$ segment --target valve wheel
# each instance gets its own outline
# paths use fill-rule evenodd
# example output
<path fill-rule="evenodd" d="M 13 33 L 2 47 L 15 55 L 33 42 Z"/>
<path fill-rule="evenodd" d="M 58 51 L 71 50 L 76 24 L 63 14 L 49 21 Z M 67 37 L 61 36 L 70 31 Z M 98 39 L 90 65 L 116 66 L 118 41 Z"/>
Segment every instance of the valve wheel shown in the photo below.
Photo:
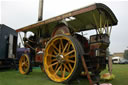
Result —
<path fill-rule="evenodd" d="M 44 68 L 47 75 L 50 79 L 56 82 L 69 82 L 71 80 L 75 79 L 78 74 L 80 74 L 80 69 L 78 69 L 78 67 L 80 68 L 80 64 L 78 50 L 76 43 L 74 40 L 75 39 L 71 36 L 63 35 L 57 35 L 57 36 L 50 40 L 47 45 L 45 50 L 44 59 L 43 64 L 44 62 Z"/>
<path fill-rule="evenodd" d="M 19 61 L 19 70 L 21 74 L 28 74 L 30 71 L 29 72 L 30 68 L 30 60 L 27 54 L 23 54 L 25 55 L 22 55 Z"/>

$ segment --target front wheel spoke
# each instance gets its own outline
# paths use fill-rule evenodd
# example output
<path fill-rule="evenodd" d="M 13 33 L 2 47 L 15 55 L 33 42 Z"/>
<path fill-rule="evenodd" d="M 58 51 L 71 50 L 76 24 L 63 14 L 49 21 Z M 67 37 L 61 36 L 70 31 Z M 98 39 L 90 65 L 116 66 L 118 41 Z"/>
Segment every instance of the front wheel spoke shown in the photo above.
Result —
<path fill-rule="evenodd" d="M 23 70 L 25 71 L 26 70 L 26 66 L 23 66 Z"/>
<path fill-rule="evenodd" d="M 25 63 L 28 63 L 28 60 L 25 60 Z"/>
<path fill-rule="evenodd" d="M 69 52 L 64 55 L 65 56 L 67 56 L 75 52 L 75 50 L 73 50 Z"/>
<path fill-rule="evenodd" d="M 23 57 L 22 62 L 24 62 L 25 61 L 25 57 Z"/>
<path fill-rule="evenodd" d="M 68 72 L 71 72 L 69 68 L 66 64 L 64 64 L 65 70 L 66 68 Z"/>
<path fill-rule="evenodd" d="M 24 66 L 24 62 L 23 61 L 21 66 L 23 67 Z"/>
<path fill-rule="evenodd" d="M 27 68 L 25 66 L 24 69 L 25 73 L 27 70 Z"/>
<path fill-rule="evenodd" d="M 56 75 L 61 68 L 62 65 L 60 65 L 58 69 L 56 71 L 54 75 Z"/>
<path fill-rule="evenodd" d="M 48 68 L 49 68 L 59 63 L 57 62 L 54 63 L 48 66 Z"/>
<path fill-rule="evenodd" d="M 25 61 L 25 64 L 28 64 L 28 61 Z"/>
<path fill-rule="evenodd" d="M 22 67 L 25 72 L 25 67 L 24 66 Z"/>
<path fill-rule="evenodd" d="M 22 63 L 22 67 L 28 67 L 28 63 L 24 62 Z"/>
<path fill-rule="evenodd" d="M 28 67 L 28 63 L 25 63 L 25 67 Z"/>

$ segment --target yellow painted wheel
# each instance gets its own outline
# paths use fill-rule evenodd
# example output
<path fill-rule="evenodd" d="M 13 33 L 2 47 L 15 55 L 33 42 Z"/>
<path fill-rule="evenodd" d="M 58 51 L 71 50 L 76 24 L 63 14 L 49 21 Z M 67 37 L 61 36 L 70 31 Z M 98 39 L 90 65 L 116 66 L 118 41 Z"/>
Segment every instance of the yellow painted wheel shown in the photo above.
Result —
<path fill-rule="evenodd" d="M 46 73 L 48 77 L 52 80 L 56 82 L 69 82 L 71 80 L 75 79 L 80 73 L 81 63 L 79 57 L 80 59 L 78 52 L 78 48 L 74 39 L 72 36 L 62 35 L 57 35 L 57 36 L 50 40 L 47 45 L 45 49 L 44 60 L 43 58 L 44 68 Z"/>
<path fill-rule="evenodd" d="M 19 61 L 19 70 L 21 74 L 28 74 L 30 71 L 29 72 L 30 68 L 30 60 L 28 55 L 27 54 L 23 54 L 25 55 L 22 55 Z"/>

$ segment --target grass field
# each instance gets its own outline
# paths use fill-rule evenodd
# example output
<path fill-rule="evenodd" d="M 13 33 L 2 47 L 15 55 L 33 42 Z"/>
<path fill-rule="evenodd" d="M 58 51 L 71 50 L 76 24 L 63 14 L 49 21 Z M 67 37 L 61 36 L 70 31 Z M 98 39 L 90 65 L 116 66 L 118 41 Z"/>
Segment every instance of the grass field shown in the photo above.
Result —
<path fill-rule="evenodd" d="M 48 79 L 46 75 L 45 74 L 41 72 L 40 68 L 34 68 L 33 71 L 34 72 L 32 72 L 28 75 L 23 75 L 18 72 L 19 71 L 13 70 L 4 70 L 0 71 L 0 85 L 66 85 L 61 83 L 56 83 Z M 113 65 L 113 74 L 116 76 L 114 80 L 108 81 L 101 81 L 103 84 L 103 82 L 112 83 L 114 85 L 128 85 L 128 65 Z M 72 81 L 72 85 L 89 85 L 89 83 L 87 79 L 85 78 L 79 78 L 79 79 L 73 82 Z M 101 73 L 102 74 L 106 72 L 108 71 L 106 70 Z"/>

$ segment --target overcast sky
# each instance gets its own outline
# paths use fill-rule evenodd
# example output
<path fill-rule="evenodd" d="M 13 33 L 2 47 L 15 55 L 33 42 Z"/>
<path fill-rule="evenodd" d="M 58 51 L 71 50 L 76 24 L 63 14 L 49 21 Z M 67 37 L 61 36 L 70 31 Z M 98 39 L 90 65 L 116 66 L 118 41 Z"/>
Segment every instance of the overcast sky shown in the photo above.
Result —
<path fill-rule="evenodd" d="M 93 3 L 97 2 L 97 3 L 102 1 L 102 3 L 103 3 L 110 7 L 116 16 L 118 20 L 119 21 L 117 26 L 114 26 L 111 34 L 111 38 L 110 51 L 111 53 L 118 52 L 123 52 L 126 48 L 127 50 L 128 44 L 128 8 L 128 1 L 126 0 L 125 1 L 121 0 L 109 0 L 105 1 L 101 0 L 94 0 L 96 1 L 90 0 L 44 0 L 44 19 L 46 19 L 62 14 L 66 12 L 73 11 L 71 10 L 77 9 L 82 7 L 87 6 Z M 14 29 L 16 29 L 32 24 L 37 22 L 38 14 L 38 10 L 39 0 L 1 0 L 0 3 L 0 22 L 1 24 L 5 24 L 10 27 Z"/>

